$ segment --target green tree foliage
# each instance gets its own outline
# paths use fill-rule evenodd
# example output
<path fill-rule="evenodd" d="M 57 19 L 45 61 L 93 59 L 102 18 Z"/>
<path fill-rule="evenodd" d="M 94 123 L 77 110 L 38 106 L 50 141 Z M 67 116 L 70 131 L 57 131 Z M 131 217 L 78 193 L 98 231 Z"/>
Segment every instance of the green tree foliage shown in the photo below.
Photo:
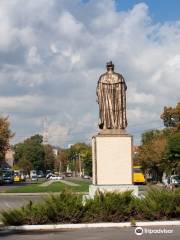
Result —
<path fill-rule="evenodd" d="M 56 160 L 55 169 L 60 172 L 66 172 L 67 167 L 68 163 L 68 149 L 61 149 L 58 151 L 58 155 Z"/>
<path fill-rule="evenodd" d="M 21 169 L 28 173 L 33 169 L 33 166 L 31 162 L 26 159 L 22 158 L 18 161 L 19 162 L 12 167 L 14 168 L 12 169 L 17 170 Z"/>
<path fill-rule="evenodd" d="M 84 168 L 84 173 L 91 176 L 92 174 L 92 159 L 91 146 L 84 143 L 77 143 L 73 145 L 72 145 L 68 152 L 68 157 L 71 169 L 78 172 L 80 171 L 80 167 L 82 171 Z"/>
<path fill-rule="evenodd" d="M 10 140 L 14 135 L 10 129 L 10 124 L 8 118 L 9 117 L 0 117 L 0 165 L 1 163 L 4 159 L 6 151 L 9 149 L 10 145 L 9 140 L 10 142 Z"/>
<path fill-rule="evenodd" d="M 144 170 L 146 171 L 147 169 L 151 170 L 155 170 L 160 176 L 161 174 L 164 169 L 165 153 L 167 145 L 167 140 L 162 131 L 152 130 L 153 131 L 148 131 L 143 134 L 142 139 L 142 144 L 139 149 L 138 157 L 141 163 Z"/>
<path fill-rule="evenodd" d="M 141 163 L 144 169 L 145 170 L 154 168 L 159 172 L 165 171 L 170 174 L 174 170 L 180 170 L 180 103 L 178 103 L 175 108 L 171 107 L 164 107 L 164 111 L 161 115 L 161 119 L 163 119 L 166 128 L 162 130 L 155 130 L 147 131 L 142 134 L 142 143 L 139 148 L 138 159 Z"/>
<path fill-rule="evenodd" d="M 177 103 L 176 107 L 175 108 L 171 107 L 166 107 L 165 105 L 164 110 L 164 111 L 161 115 L 161 119 L 163 119 L 165 127 L 174 127 L 179 129 L 180 131 L 180 103 Z"/>
<path fill-rule="evenodd" d="M 56 157 L 54 153 L 53 148 L 50 144 L 46 144 L 48 145 L 44 145 L 44 167 L 47 171 L 47 169 L 51 170 L 55 169 L 54 168 Z"/>
<path fill-rule="evenodd" d="M 151 130 L 144 132 L 142 135 L 141 139 L 142 145 L 145 145 L 150 143 L 154 140 L 153 139 L 160 135 L 161 131 L 157 130 Z"/>
<path fill-rule="evenodd" d="M 175 169 L 180 170 L 180 131 L 175 132 L 172 136 L 171 134 L 168 138 L 168 142 L 167 140 L 168 143 L 167 146 L 166 157 L 168 160 L 170 164 L 171 167 Z"/>
<path fill-rule="evenodd" d="M 38 170 L 44 169 L 44 149 L 42 143 L 42 136 L 38 135 L 35 135 L 27 139 L 22 143 L 17 144 L 14 146 L 15 154 L 15 160 L 16 164 L 24 162 L 23 163 L 27 162 L 31 164 L 33 169 Z"/>

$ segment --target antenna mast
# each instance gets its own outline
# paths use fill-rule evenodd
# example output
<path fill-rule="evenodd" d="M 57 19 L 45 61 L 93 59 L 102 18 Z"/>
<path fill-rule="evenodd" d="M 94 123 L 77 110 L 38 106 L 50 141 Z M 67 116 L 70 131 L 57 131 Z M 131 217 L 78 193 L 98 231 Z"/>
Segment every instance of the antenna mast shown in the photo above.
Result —
<path fill-rule="evenodd" d="M 46 116 L 43 120 L 43 144 L 45 144 L 43 145 L 48 144 L 48 123 L 47 118 Z"/>

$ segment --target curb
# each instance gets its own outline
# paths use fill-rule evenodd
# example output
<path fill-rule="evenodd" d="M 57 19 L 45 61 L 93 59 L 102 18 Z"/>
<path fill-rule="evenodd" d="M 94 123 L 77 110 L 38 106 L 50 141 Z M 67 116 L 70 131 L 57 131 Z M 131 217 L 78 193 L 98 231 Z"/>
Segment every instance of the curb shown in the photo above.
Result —
<path fill-rule="evenodd" d="M 73 224 L 56 224 L 50 225 L 52 224 L 42 225 L 32 225 L 12 226 L 8 226 L 0 227 L 0 231 L 7 231 L 11 230 L 20 231 L 30 231 L 45 230 L 49 230 L 68 229 L 75 229 L 94 228 L 114 228 L 129 227 L 133 227 L 142 226 L 140 227 L 147 226 L 180 226 L 180 221 L 152 221 L 150 222 L 136 222 L 136 225 L 134 226 L 131 225 L 131 222 L 113 223 L 93 223 Z"/>
<path fill-rule="evenodd" d="M 37 193 L 0 193 L 0 196 L 39 196 L 43 195 L 41 196 L 46 195 L 44 196 L 53 195 L 57 195 L 61 193 L 62 192 L 41 192 Z M 86 192 L 75 192 L 75 194 L 79 194 L 86 195 L 90 193 Z"/>

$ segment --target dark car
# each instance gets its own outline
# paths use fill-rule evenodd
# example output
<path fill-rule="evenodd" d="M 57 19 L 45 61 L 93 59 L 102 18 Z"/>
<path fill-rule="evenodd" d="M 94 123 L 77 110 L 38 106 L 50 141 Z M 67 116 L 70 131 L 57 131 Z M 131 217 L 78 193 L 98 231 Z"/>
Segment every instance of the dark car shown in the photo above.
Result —
<path fill-rule="evenodd" d="M 43 171 L 38 171 L 37 173 L 37 177 L 40 178 L 41 178 L 45 177 Z"/>
<path fill-rule="evenodd" d="M 9 171 L 4 171 L 2 172 L 3 176 L 3 180 L 2 178 L 3 183 L 13 183 L 14 175 L 13 176 L 13 171 L 11 171 L 7 170 Z"/>

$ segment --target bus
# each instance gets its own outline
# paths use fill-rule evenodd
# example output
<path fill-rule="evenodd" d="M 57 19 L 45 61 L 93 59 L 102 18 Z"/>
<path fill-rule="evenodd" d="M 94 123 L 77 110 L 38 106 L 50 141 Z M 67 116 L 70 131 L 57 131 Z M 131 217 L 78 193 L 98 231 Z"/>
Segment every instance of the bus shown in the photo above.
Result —
<path fill-rule="evenodd" d="M 146 183 L 144 173 L 143 175 L 142 167 L 140 166 L 134 166 L 133 169 L 133 183 L 136 184 L 145 184 Z"/>

